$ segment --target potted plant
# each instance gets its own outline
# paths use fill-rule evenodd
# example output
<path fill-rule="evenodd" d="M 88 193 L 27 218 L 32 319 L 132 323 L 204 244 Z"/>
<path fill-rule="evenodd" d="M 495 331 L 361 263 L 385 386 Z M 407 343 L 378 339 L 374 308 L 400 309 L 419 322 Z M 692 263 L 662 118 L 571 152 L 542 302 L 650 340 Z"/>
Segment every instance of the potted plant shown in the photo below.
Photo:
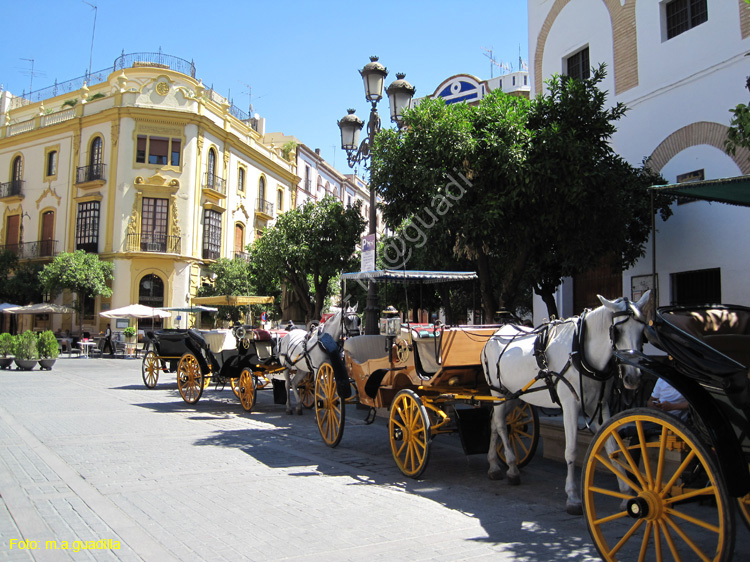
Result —
<path fill-rule="evenodd" d="M 136 330 L 135 327 L 129 326 L 123 329 L 123 334 L 126 339 L 126 342 L 131 343 L 132 343 L 136 334 Z"/>
<path fill-rule="evenodd" d="M 52 331 L 48 330 L 41 333 L 38 339 L 38 343 L 39 363 L 41 368 L 47 370 L 51 370 L 59 354 L 59 345 L 57 339 Z"/>
<path fill-rule="evenodd" d="M 36 335 L 32 330 L 28 330 L 18 336 L 15 348 L 15 363 L 18 368 L 22 370 L 32 370 L 37 363 L 38 357 L 38 344 Z"/>
<path fill-rule="evenodd" d="M 15 337 L 9 333 L 2 333 L 0 336 L 0 369 L 8 369 L 13 362 L 14 357 Z"/>

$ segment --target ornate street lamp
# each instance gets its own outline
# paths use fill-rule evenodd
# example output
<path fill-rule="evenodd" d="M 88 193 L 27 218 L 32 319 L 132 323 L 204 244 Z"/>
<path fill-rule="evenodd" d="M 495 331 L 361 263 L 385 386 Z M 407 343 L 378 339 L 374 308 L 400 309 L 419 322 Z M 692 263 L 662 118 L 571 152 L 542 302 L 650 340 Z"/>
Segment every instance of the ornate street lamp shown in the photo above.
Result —
<path fill-rule="evenodd" d="M 364 122 L 354 114 L 354 109 L 348 109 L 348 114 L 338 121 L 341 134 L 341 147 L 347 154 L 347 161 L 350 167 L 360 162 L 366 167 L 375 137 L 381 128 L 381 122 L 377 110 L 377 104 L 382 98 L 384 82 L 389 71 L 378 61 L 378 57 L 372 56 L 369 63 L 360 71 L 364 85 L 366 98 L 371 104 L 370 116 L 367 125 L 367 136 L 360 144 L 359 139 Z M 398 73 L 397 78 L 386 90 L 389 98 L 391 121 L 396 123 L 398 127 L 402 126 L 403 110 L 409 107 L 416 89 L 404 79 L 406 74 Z M 377 292 L 374 281 L 370 281 L 368 287 L 365 333 L 371 335 L 379 333 L 378 320 L 378 305 Z M 375 235 L 377 229 L 376 200 L 374 186 L 370 182 L 369 223 L 369 235 Z"/>

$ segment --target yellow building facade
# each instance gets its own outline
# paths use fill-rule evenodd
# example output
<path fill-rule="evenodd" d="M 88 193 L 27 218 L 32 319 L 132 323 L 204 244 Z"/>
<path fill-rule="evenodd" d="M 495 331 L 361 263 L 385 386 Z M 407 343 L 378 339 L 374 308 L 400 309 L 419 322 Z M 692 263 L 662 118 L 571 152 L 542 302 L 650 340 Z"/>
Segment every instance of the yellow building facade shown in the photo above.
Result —
<path fill-rule="evenodd" d="M 295 161 L 279 148 L 263 142 L 263 120 L 237 114 L 230 102 L 195 80 L 193 64 L 160 54 L 159 63 L 148 62 L 148 56 L 122 55 L 104 80 L 61 95 L 35 100 L 16 98 L 4 91 L 0 100 L 0 247 L 15 252 L 20 259 L 48 263 L 56 254 L 82 249 L 114 264 L 113 296 L 108 299 L 97 298 L 84 319 L 85 327 L 98 332 L 106 323 L 99 312 L 133 303 L 177 307 L 187 306 L 201 284 L 209 281 L 208 266 L 219 258 L 245 258 L 245 248 L 264 227 L 274 222 L 280 202 L 284 209 L 294 208 L 298 181 Z M 76 328 L 77 318 L 60 318 L 53 327 Z M 75 297 L 66 294 L 57 301 L 67 303 Z"/>

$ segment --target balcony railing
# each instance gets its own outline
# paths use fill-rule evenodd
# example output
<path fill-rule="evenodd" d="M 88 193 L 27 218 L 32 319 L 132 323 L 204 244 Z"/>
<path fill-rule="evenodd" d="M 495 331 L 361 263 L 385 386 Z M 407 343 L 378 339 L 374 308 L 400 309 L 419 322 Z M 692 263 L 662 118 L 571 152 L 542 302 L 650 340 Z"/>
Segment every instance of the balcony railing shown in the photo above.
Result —
<path fill-rule="evenodd" d="M 142 234 L 128 234 L 126 242 L 128 251 L 135 251 L 161 253 L 179 254 L 181 251 L 181 238 L 178 236 L 173 236 L 154 234 L 140 235 Z"/>
<path fill-rule="evenodd" d="M 13 180 L 9 182 L 0 183 L 0 198 L 3 198 L 13 196 L 22 195 L 23 189 L 24 180 Z"/>
<path fill-rule="evenodd" d="M 84 166 L 77 167 L 76 184 L 84 183 L 99 180 L 105 180 L 105 165 L 100 163 Z"/>
<path fill-rule="evenodd" d="M 220 193 L 223 195 L 226 195 L 226 191 L 225 180 L 217 175 L 213 174 L 207 172 L 205 178 L 204 189 L 210 189 Z"/>
<path fill-rule="evenodd" d="M 274 206 L 271 202 L 261 199 L 257 200 L 257 206 L 256 211 L 265 215 L 273 217 L 273 212 Z"/>
<path fill-rule="evenodd" d="M 248 263 L 250 262 L 250 254 L 243 252 L 234 251 L 234 259 L 242 260 Z"/>
<path fill-rule="evenodd" d="M 41 240 L 39 241 L 27 242 L 19 244 L 6 244 L 0 248 L 9 251 L 14 254 L 20 259 L 30 259 L 56 256 L 59 252 L 57 250 L 57 240 Z"/>

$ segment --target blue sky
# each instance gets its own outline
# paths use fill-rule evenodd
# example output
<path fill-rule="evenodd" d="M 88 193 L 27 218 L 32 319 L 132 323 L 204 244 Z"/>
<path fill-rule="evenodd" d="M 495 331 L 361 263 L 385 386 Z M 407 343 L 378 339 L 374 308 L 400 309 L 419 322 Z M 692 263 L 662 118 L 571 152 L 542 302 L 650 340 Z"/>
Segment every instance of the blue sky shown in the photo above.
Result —
<path fill-rule="evenodd" d="M 294 135 L 311 148 L 320 148 L 323 157 L 343 172 L 349 174 L 336 123 L 351 106 L 365 122 L 369 111 L 358 71 L 376 54 L 389 71 L 385 85 L 396 79 L 396 72 L 405 72 L 420 96 L 433 93 L 441 81 L 455 74 L 466 73 L 489 79 L 492 65 L 486 49 L 491 49 L 495 60 L 510 63 L 517 69 L 519 54 L 528 61 L 528 30 L 525 0 L 470 0 L 462 3 L 443 0 L 382 0 L 374 3 L 332 0 L 322 2 L 233 0 L 218 2 L 197 1 L 87 0 L 29 0 L 3 3 L 3 47 L 0 51 L 0 84 L 18 96 L 31 85 L 35 90 L 84 75 L 90 64 L 93 72 L 111 66 L 120 53 L 162 52 L 195 62 L 197 77 L 246 111 L 252 98 L 253 111 L 266 118 L 266 130 Z M 378 106 L 385 127 L 388 123 L 387 97 Z M 91 54 L 95 10 L 89 4 L 97 5 L 96 26 Z M 34 77 L 30 74 L 31 62 L 23 59 L 34 59 Z"/>

